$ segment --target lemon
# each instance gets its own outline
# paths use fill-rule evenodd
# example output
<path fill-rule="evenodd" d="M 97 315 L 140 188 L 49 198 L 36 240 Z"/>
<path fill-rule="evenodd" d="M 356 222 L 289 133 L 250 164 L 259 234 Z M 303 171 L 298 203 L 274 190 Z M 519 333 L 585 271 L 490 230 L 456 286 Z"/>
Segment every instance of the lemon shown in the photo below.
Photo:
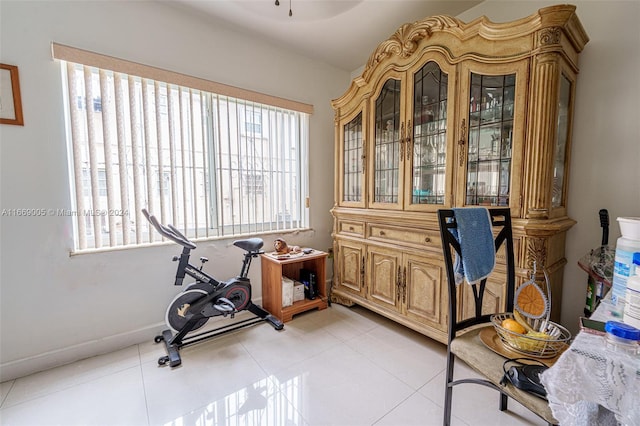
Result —
<path fill-rule="evenodd" d="M 501 324 L 503 328 L 518 334 L 524 334 L 526 333 L 526 329 L 519 323 L 515 320 L 510 318 L 506 318 L 508 319 L 503 320 Z"/>

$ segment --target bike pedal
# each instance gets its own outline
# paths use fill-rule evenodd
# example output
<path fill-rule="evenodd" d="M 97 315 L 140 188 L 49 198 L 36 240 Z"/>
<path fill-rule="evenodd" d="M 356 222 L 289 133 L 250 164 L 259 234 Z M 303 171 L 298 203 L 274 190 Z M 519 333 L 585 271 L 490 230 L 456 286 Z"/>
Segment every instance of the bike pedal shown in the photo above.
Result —
<path fill-rule="evenodd" d="M 235 305 L 229 300 L 225 298 L 221 298 L 212 306 L 216 309 L 221 312 L 226 313 L 230 313 L 235 311 Z"/>
<path fill-rule="evenodd" d="M 234 309 L 235 308 L 225 304 L 215 304 L 213 307 L 217 310 L 224 313 L 229 313 L 233 312 Z"/>

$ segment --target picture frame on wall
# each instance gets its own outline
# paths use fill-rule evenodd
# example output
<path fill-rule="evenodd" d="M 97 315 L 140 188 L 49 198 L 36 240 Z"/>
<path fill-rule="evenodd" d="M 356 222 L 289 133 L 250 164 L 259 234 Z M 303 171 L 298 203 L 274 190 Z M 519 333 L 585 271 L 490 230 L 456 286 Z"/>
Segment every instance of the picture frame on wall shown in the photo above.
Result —
<path fill-rule="evenodd" d="M 23 119 L 21 99 L 18 71 L 19 67 L 0 63 L 0 124 L 24 125 Z"/>

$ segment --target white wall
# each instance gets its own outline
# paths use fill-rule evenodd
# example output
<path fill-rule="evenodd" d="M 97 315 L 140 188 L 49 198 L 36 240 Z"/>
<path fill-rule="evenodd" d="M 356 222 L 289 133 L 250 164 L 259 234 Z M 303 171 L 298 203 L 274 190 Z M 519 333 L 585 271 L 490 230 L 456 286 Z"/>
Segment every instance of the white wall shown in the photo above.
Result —
<path fill-rule="evenodd" d="M 0 0 L 0 62 L 19 66 L 25 126 L 0 125 L 0 209 L 31 208 L 70 208 L 60 65 L 51 59 L 50 45 L 52 41 L 256 91 L 313 104 L 316 110 L 310 121 L 310 157 L 311 231 L 283 236 L 291 243 L 325 249 L 331 246 L 332 219 L 329 211 L 333 204 L 333 113 L 329 101 L 339 96 L 349 84 L 349 73 L 290 53 L 256 39 L 158 2 L 146 1 L 12 1 Z M 176 245 L 125 250 L 107 253 L 69 256 L 72 241 L 70 217 L 9 217 L 0 217 L 1 260 L 0 285 L 0 380 L 5 380 L 58 364 L 150 339 L 161 329 L 166 305 L 178 291 L 172 284 L 176 264 L 169 260 L 180 251 Z M 239 274 L 242 252 L 226 240 L 201 243 L 193 257 L 208 256 L 207 271 L 222 280 Z M 255 300 L 261 297 L 260 263 L 255 261 L 251 273 Z M 270 248 L 277 235 L 265 236 L 265 247 Z"/>
<path fill-rule="evenodd" d="M 640 215 L 640 1 L 586 0 L 569 2 L 577 6 L 576 12 L 590 38 L 579 59 L 580 72 L 578 79 L 569 182 L 568 213 L 578 223 L 567 233 L 566 254 L 568 262 L 565 268 L 562 308 L 562 323 L 575 332 L 584 307 L 587 276 L 577 265 L 577 261 L 591 249 L 600 245 L 602 234 L 598 213 L 601 208 L 608 209 L 611 220 L 609 243 L 614 246 L 620 233 L 616 217 Z M 540 8 L 561 2 L 512 1 L 487 1 L 458 16 L 462 20 L 469 21 L 483 15 L 495 22 L 504 22 L 529 15 Z"/>

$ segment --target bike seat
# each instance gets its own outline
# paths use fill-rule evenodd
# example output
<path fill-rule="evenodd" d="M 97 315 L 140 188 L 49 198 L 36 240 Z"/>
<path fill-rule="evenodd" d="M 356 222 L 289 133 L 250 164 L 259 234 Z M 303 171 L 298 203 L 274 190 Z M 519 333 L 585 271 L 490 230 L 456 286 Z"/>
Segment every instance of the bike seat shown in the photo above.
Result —
<path fill-rule="evenodd" d="M 233 242 L 233 246 L 234 245 L 246 251 L 250 252 L 254 252 L 259 250 L 263 247 L 264 241 L 260 238 L 248 238 L 250 239 L 237 240 Z"/>

